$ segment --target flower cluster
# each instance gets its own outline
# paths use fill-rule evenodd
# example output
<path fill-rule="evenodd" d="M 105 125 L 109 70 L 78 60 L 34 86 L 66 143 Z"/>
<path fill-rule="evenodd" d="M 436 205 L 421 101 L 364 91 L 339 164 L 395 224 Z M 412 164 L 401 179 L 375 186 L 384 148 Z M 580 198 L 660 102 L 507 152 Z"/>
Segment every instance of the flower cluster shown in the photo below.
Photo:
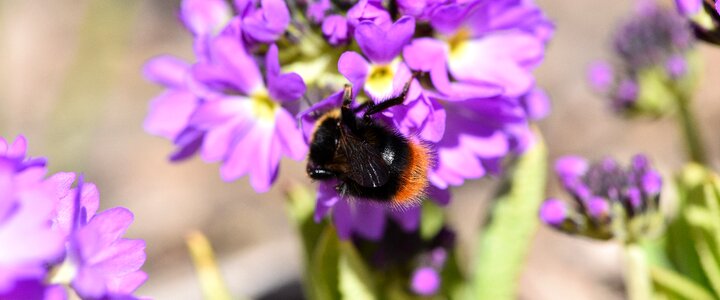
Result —
<path fill-rule="evenodd" d="M 0 299 L 63 299 L 72 297 L 73 293 L 84 299 L 133 299 L 132 294 L 148 277 L 140 268 L 145 260 L 145 241 L 121 238 L 133 219 L 132 213 L 125 208 L 117 207 L 98 213 L 99 195 L 96 186 L 91 183 L 84 183 L 80 175 L 75 188 L 76 175 L 72 173 L 58 173 L 46 178 L 45 159 L 32 159 L 26 155 L 26 140 L 20 136 L 11 145 L 0 137 L 0 245 Z M 72 292 L 65 288 L 72 287 Z"/>
<path fill-rule="evenodd" d="M 565 189 L 571 194 L 574 201 L 572 203 L 553 198 L 546 200 L 541 208 L 540 217 L 543 222 L 564 232 L 604 240 L 614 238 L 630 241 L 653 234 L 662 221 L 659 205 L 659 198 L 662 185 L 662 179 L 658 172 L 652 169 L 646 157 L 642 155 L 636 155 L 632 160 L 631 166 L 626 169 L 619 166 L 616 161 L 609 158 L 590 164 L 583 158 L 571 156 L 561 158 L 556 162 L 555 170 Z"/>
<path fill-rule="evenodd" d="M 425 2 L 397 1 L 400 17 L 396 19 L 377 1 L 360 1 L 346 12 L 348 33 L 343 39 L 349 43 L 355 41 L 360 48 L 342 53 L 338 61 L 338 71 L 352 83 L 357 102 L 370 101 L 377 103 L 397 94 L 406 82 L 412 80 L 405 102 L 381 114 L 377 119 L 406 135 L 418 137 L 432 146 L 435 164 L 428 174 L 431 185 L 427 193 L 430 198 L 441 204 L 449 202 L 448 187 L 460 185 L 467 179 L 474 179 L 499 170 L 504 157 L 524 151 L 532 141 L 527 120 L 543 118 L 549 111 L 547 96 L 535 86 L 531 71 L 542 61 L 545 45 L 552 32 L 552 26 L 539 9 L 529 1 L 470 1 L 459 3 L 452 1 Z M 401 211 L 393 211 L 378 205 L 341 202 L 331 183 L 323 183 L 320 187 L 316 216 L 319 220 L 331 206 L 336 206 L 333 217 L 341 236 L 349 236 L 352 230 L 366 237 L 380 238 L 385 214 L 405 225 L 408 232 L 418 227 L 419 209 L 411 208 Z M 338 95 L 333 95 L 309 110 L 311 111 L 339 105 Z M 411 71 L 427 75 L 411 79 Z M 336 12 L 343 8 L 330 6 Z"/>
<path fill-rule="evenodd" d="M 219 0 L 183 0 L 181 18 L 194 36 L 196 63 L 187 64 L 169 56 L 156 57 L 146 65 L 146 77 L 167 87 L 166 91 L 153 101 L 145 126 L 149 132 L 172 140 L 179 147 L 170 159 L 179 160 L 198 152 L 207 162 L 222 162 L 221 175 L 224 180 L 234 180 L 248 173 L 253 189 L 259 192 L 268 191 L 276 177 L 282 155 L 298 160 L 305 158 L 315 122 L 324 112 L 341 105 L 343 83 L 352 83 L 355 107 L 370 101 L 377 103 L 398 95 L 407 82 L 412 82 L 404 102 L 373 116 L 375 120 L 406 136 L 419 139 L 432 149 L 434 163 L 428 175 L 431 186 L 426 194 L 440 203 L 449 201 L 448 188 L 499 171 L 506 156 L 523 152 L 533 141 L 529 121 L 543 118 L 549 111 L 548 96 L 535 86 L 532 71 L 543 59 L 545 47 L 553 32 L 553 26 L 533 1 L 508 0 L 438 1 L 393 1 L 361 0 L 354 4 L 325 0 L 287 3 L 279 0 L 235 1 L 234 8 Z M 419 209 L 394 210 L 375 204 L 342 201 L 331 183 L 322 183 L 319 188 L 316 216 L 318 221 L 334 208 L 333 218 L 341 236 L 348 237 L 356 231 L 367 237 L 380 238 L 387 215 L 411 230 L 418 227 Z M 306 95 L 307 99 L 320 100 L 299 112 L 300 98 Z M 292 114 L 296 112 L 302 126 L 298 127 Z"/>
<path fill-rule="evenodd" d="M 658 6 L 653 3 L 642 2 L 637 8 L 635 14 L 618 28 L 614 35 L 614 52 L 617 59 L 616 69 L 606 62 L 598 62 L 591 66 L 589 73 L 589 81 L 595 90 L 608 96 L 612 101 L 612 107 L 617 111 L 625 113 L 634 113 L 661 114 L 666 112 L 673 102 L 666 100 L 681 92 L 696 70 L 693 64 L 693 50 L 695 39 L 685 19 L 674 11 Z"/>
<path fill-rule="evenodd" d="M 283 0 L 266 0 L 259 6 L 253 1 L 235 1 L 236 15 L 232 16 L 232 9 L 223 0 L 185 0 L 182 4 L 181 18 L 195 37 L 196 63 L 189 64 L 170 56 L 157 57 L 146 65 L 145 74 L 151 80 L 167 87 L 165 92 L 153 100 L 145 125 L 148 132 L 173 140 L 178 149 L 171 157 L 172 160 L 181 160 L 199 152 L 201 157 L 208 162 L 222 162 L 221 177 L 229 182 L 249 173 L 251 186 L 258 192 L 267 191 L 276 178 L 280 159 L 284 154 L 297 161 L 305 157 L 307 149 L 289 107 L 305 93 L 305 84 L 297 73 L 281 73 L 278 57 L 278 47 L 273 44 L 285 31 L 289 23 L 289 10 Z M 252 53 L 262 49 L 265 53 L 262 68 Z"/>

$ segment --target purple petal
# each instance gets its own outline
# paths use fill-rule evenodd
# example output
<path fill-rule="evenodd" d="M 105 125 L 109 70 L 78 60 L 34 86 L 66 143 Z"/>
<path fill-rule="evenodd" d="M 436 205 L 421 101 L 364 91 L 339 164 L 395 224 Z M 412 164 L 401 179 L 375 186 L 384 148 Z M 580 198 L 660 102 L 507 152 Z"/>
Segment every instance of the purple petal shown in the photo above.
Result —
<path fill-rule="evenodd" d="M 544 222 L 549 225 L 556 226 L 562 224 L 569 214 L 567 204 L 563 201 L 556 199 L 547 199 L 542 205 L 540 209 L 540 219 Z"/>
<path fill-rule="evenodd" d="M 232 181 L 244 175 L 249 171 L 251 163 L 261 163 L 258 161 L 253 161 L 246 158 L 250 157 L 254 157 L 256 149 L 260 147 L 258 142 L 262 137 L 262 131 L 254 129 L 248 130 L 246 134 L 237 140 L 230 151 L 227 158 L 223 163 L 220 169 L 222 179 L 226 181 Z"/>
<path fill-rule="evenodd" d="M 153 58 L 146 63 L 143 68 L 143 73 L 146 78 L 151 81 L 168 87 L 180 88 L 184 87 L 186 77 L 190 68 L 189 64 L 173 56 L 164 55 Z"/>
<path fill-rule="evenodd" d="M 528 92 L 534 83 L 534 79 L 528 67 L 535 64 L 542 59 L 544 51 L 543 43 L 530 34 L 514 32 L 497 33 L 477 39 L 469 40 L 462 43 L 466 44 L 461 47 L 462 51 L 455 51 L 449 58 L 449 67 L 452 74 L 458 81 L 490 83 L 503 87 L 507 96 L 519 96 Z"/>
<path fill-rule="evenodd" d="M 349 30 L 348 26 L 348 22 L 343 16 L 339 15 L 331 15 L 324 19 L 322 25 L 322 30 L 323 34 L 328 41 L 332 45 L 338 45 L 344 43 L 348 40 Z"/>
<path fill-rule="evenodd" d="M 604 93 L 608 91 L 614 80 L 613 70 L 611 65 L 605 62 L 600 61 L 592 64 L 589 69 L 588 75 L 588 79 L 592 88 L 599 92 Z"/>
<path fill-rule="evenodd" d="M 53 227 L 63 233 L 64 237 L 71 234 L 73 224 L 75 209 L 75 201 L 77 190 L 77 188 L 59 199 L 55 218 L 53 221 Z M 79 221 L 81 226 L 82 225 L 86 224 L 96 213 L 99 207 L 99 192 L 96 186 L 91 183 L 83 183 L 81 192 L 80 203 L 80 208 L 83 218 Z"/>
<path fill-rule="evenodd" d="M 601 220 L 607 218 L 610 213 L 610 206 L 609 201 L 601 197 L 594 197 L 587 201 L 587 206 L 588 214 L 594 218 Z"/>
<path fill-rule="evenodd" d="M 147 273 L 141 271 L 137 271 L 121 276 L 114 277 L 108 280 L 108 291 L 114 294 L 127 295 L 134 293 L 140 286 L 146 282 L 148 277 Z"/>
<path fill-rule="evenodd" d="M 80 252 L 84 260 L 88 260 L 93 258 L 123 235 L 132 222 L 134 218 L 133 214 L 127 209 L 122 207 L 114 207 L 94 216 L 85 227 L 80 228 L 76 236 L 78 245 L 80 245 Z"/>
<path fill-rule="evenodd" d="M 318 187 L 317 196 L 316 206 L 314 214 L 314 220 L 318 224 L 327 213 L 340 199 L 340 197 L 335 190 L 336 182 L 332 181 L 333 182 L 321 182 Z"/>
<path fill-rule="evenodd" d="M 216 34 L 222 27 L 228 23 L 232 16 L 232 12 L 230 7 L 224 0 L 183 0 L 181 6 L 181 18 L 190 31 L 197 36 L 209 35 Z"/>
<path fill-rule="evenodd" d="M 307 14 L 309 19 L 316 24 L 322 22 L 324 19 L 326 11 L 330 9 L 331 5 L 330 0 L 317 0 L 312 2 L 308 5 Z"/>
<path fill-rule="evenodd" d="M 411 281 L 411 288 L 413 292 L 419 295 L 426 296 L 430 296 L 436 294 L 440 286 L 441 280 L 440 276 L 436 270 L 430 267 L 423 267 L 418 269 L 413 273 Z"/>
<path fill-rule="evenodd" d="M 392 21 L 389 13 L 385 10 L 384 10 L 380 1 L 372 0 L 361 0 L 355 5 L 349 9 L 346 15 L 349 22 L 353 27 L 357 27 L 362 21 L 369 21 L 384 27 L 389 25 Z"/>
<path fill-rule="evenodd" d="M 532 120 L 539 120 L 544 118 L 548 116 L 551 110 L 551 105 L 550 100 L 547 94 L 542 89 L 538 88 L 534 88 L 531 92 L 521 98 L 522 104 L 528 116 Z"/>
<path fill-rule="evenodd" d="M 363 86 L 369 70 L 369 64 L 362 56 L 355 52 L 347 51 L 341 55 L 338 61 L 338 71 L 353 84 L 353 94 L 356 95 L 359 90 Z"/>
<path fill-rule="evenodd" d="M 440 33 L 447 35 L 453 34 L 463 23 L 465 20 L 470 7 L 466 4 L 448 4 L 437 8 L 432 13 L 430 17 L 430 22 L 433 28 Z M 480 3 L 476 1 L 475 3 Z"/>
<path fill-rule="evenodd" d="M 650 195 L 657 195 L 660 193 L 662 186 L 662 178 L 659 173 L 651 170 L 643 175 L 641 184 L 643 191 Z"/>
<path fill-rule="evenodd" d="M 268 191 L 272 185 L 276 178 L 279 164 L 281 157 L 281 146 L 279 141 L 274 137 L 272 132 L 265 132 L 263 139 L 259 141 L 257 152 L 255 157 L 256 161 L 250 167 L 250 183 L 254 190 L 260 193 Z"/>
<path fill-rule="evenodd" d="M 270 46 L 270 47 L 266 56 L 267 80 L 269 93 L 272 99 L 284 102 L 294 101 L 302 97 L 306 90 L 305 84 L 302 78 L 296 73 L 281 74 L 278 56 L 278 47 L 274 44 Z"/>
<path fill-rule="evenodd" d="M 666 63 L 666 69 L 671 78 L 677 79 L 683 77 L 687 72 L 687 67 L 688 69 L 687 63 L 685 59 L 682 55 L 673 55 Z"/>
<path fill-rule="evenodd" d="M 353 231 L 365 239 L 376 241 L 380 239 L 384 231 L 386 219 L 385 214 L 385 207 L 372 203 L 368 203 L 368 200 L 358 200 L 352 204 L 354 209 L 353 220 Z"/>
<path fill-rule="evenodd" d="M 21 135 L 19 135 L 14 141 L 7 149 L 5 155 L 5 156 L 13 158 L 24 158 L 26 155 L 27 145 L 27 141 L 25 137 Z"/>
<path fill-rule="evenodd" d="M 686 16 L 691 16 L 699 12 L 701 6 L 702 0 L 675 0 L 676 5 L 680 13 Z M 718 5 L 716 2 L 716 7 L 718 7 Z"/>
<path fill-rule="evenodd" d="M 337 201 L 333 207 L 332 216 L 333 224 L 335 225 L 339 238 L 343 240 L 348 240 L 352 236 L 353 222 L 353 216 L 350 205 L 344 198 L 339 201 Z"/>
<path fill-rule="evenodd" d="M 417 230 L 420 222 L 421 212 L 421 205 L 417 205 L 415 206 L 400 210 L 391 210 L 390 215 L 400 226 L 405 232 L 412 232 Z"/>
<path fill-rule="evenodd" d="M 290 21 L 290 13 L 284 1 L 280 0 L 261 0 L 261 4 L 262 8 L 252 12 L 243 19 L 243 32 L 256 41 L 264 43 L 271 43 L 277 40 L 285 31 Z"/>
<path fill-rule="evenodd" d="M 578 156 L 565 156 L 556 160 L 555 165 L 555 171 L 560 179 L 571 178 L 576 178 L 584 175 L 587 170 L 589 166 L 587 161 L 583 158 Z"/>
<path fill-rule="evenodd" d="M 198 130 L 194 128 L 186 128 L 175 138 L 174 143 L 177 147 L 176 151 L 170 155 L 170 160 L 174 162 L 180 161 L 188 158 L 195 154 L 201 147 L 205 136 L 205 132 Z"/>
<path fill-rule="evenodd" d="M 288 112 L 281 108 L 276 114 L 276 134 L 282 146 L 283 153 L 295 160 L 302 160 L 307 156 L 308 147 L 303 138 L 301 131 L 297 127 L 297 122 Z"/>
<path fill-rule="evenodd" d="M 80 268 L 72 283 L 73 288 L 81 298 L 90 299 L 98 299 L 105 295 L 107 291 L 103 275 L 96 270 L 91 268 Z"/>
<path fill-rule="evenodd" d="M 118 276 L 122 276 L 137 271 L 144 263 L 146 258 L 145 251 L 146 246 L 144 240 L 120 239 L 85 262 L 90 267 L 96 270 L 109 279 Z"/>
<path fill-rule="evenodd" d="M 409 67 L 414 70 L 418 70 L 430 73 L 431 80 L 436 88 L 445 95 L 464 100 L 468 98 L 483 97 L 491 97 L 499 95 L 504 92 L 504 89 L 496 85 L 487 83 L 475 82 L 471 84 L 461 83 L 451 83 L 448 75 L 448 71 L 446 66 L 447 62 L 448 51 L 446 43 L 432 38 L 420 38 L 412 40 L 412 43 L 404 47 L 403 52 L 403 56 Z"/>
<path fill-rule="evenodd" d="M 150 110 L 143 124 L 145 130 L 149 133 L 171 139 L 175 139 L 180 132 L 186 127 L 191 114 L 193 113 L 199 101 L 192 93 L 182 90 L 168 90 L 151 101 Z"/>
<path fill-rule="evenodd" d="M 227 89 L 241 92 L 246 95 L 252 95 L 255 91 L 263 86 L 263 79 L 259 70 L 252 57 L 247 53 L 241 40 L 231 36 L 219 36 L 212 41 L 210 49 L 210 62 L 200 62 L 193 66 L 192 71 L 193 76 L 199 81 L 217 90 L 223 91 Z"/>
<path fill-rule="evenodd" d="M 449 204 L 451 197 L 450 189 L 442 189 L 431 185 L 428 189 L 428 195 L 432 201 L 433 200 L 436 203 L 442 206 Z"/>
<path fill-rule="evenodd" d="M 389 63 L 394 58 L 399 55 L 403 47 L 408 44 L 414 33 L 415 27 L 415 22 L 414 18 L 408 16 L 404 16 L 397 21 L 388 28 L 384 28 L 369 21 L 365 21 L 359 24 L 355 31 L 355 37 L 362 51 L 372 62 L 382 64 Z"/>

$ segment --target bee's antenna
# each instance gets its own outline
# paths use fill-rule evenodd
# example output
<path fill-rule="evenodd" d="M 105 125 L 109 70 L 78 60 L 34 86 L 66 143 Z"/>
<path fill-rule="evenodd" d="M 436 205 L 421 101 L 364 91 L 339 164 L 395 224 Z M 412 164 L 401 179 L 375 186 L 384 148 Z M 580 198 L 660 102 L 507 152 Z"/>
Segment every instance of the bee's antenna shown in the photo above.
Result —
<path fill-rule="evenodd" d="M 303 94 L 302 97 L 304 101 L 305 101 L 309 108 L 310 107 L 313 105 L 313 104 L 309 98 L 308 98 L 306 94 Z"/>

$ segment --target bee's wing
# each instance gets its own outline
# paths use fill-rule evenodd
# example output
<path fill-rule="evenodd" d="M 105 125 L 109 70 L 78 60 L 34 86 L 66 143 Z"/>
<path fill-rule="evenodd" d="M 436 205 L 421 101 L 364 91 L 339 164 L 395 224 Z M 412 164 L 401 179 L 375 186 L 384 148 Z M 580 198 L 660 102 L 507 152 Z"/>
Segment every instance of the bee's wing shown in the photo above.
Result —
<path fill-rule="evenodd" d="M 339 147 L 347 157 L 349 168 L 347 175 L 352 180 L 365 187 L 378 187 L 387 183 L 389 176 L 389 168 L 382 157 L 381 153 L 374 147 L 365 141 L 352 134 L 346 132 L 340 135 L 339 143 Z"/>

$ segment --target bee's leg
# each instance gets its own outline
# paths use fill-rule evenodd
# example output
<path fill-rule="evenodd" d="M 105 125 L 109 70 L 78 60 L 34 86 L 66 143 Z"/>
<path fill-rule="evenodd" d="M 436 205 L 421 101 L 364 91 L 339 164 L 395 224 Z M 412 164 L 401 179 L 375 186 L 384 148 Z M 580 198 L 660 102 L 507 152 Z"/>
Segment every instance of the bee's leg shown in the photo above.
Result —
<path fill-rule="evenodd" d="M 343 94 L 343 100 L 341 110 L 341 122 L 346 126 L 353 132 L 357 127 L 356 122 L 356 116 L 351 107 L 352 99 L 352 86 L 349 84 L 345 84 Z"/>
<path fill-rule="evenodd" d="M 357 113 L 369 107 L 372 102 L 372 100 L 369 100 L 359 105 L 353 109 L 353 113 Z"/>
<path fill-rule="evenodd" d="M 365 113 L 363 118 L 368 118 L 372 115 L 383 111 L 391 107 L 402 104 L 407 96 L 410 86 L 412 82 L 419 74 L 418 72 L 413 72 L 412 76 L 404 86 L 402 92 L 397 96 L 386 100 L 377 104 L 371 103 Z"/>

